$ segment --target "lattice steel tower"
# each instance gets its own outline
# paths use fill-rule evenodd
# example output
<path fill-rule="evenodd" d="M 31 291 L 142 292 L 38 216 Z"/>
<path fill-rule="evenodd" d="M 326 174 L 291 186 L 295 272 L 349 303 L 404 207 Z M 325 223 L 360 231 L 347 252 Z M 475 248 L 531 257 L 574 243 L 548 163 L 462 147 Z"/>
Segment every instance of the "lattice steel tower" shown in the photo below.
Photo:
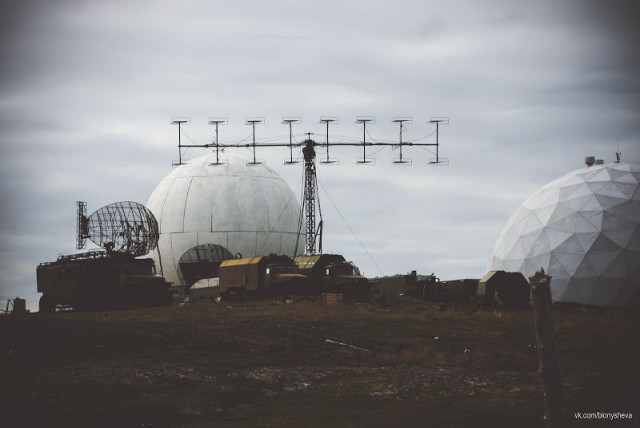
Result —
<path fill-rule="evenodd" d="M 318 245 L 318 252 L 322 254 L 322 219 L 320 222 L 316 231 L 316 210 L 317 188 L 317 183 L 316 166 L 315 162 L 316 154 L 314 147 L 315 143 L 313 140 L 309 139 L 304 142 L 303 153 L 305 164 L 305 175 L 304 198 L 303 202 L 306 215 L 306 243 L 305 254 L 316 254 L 316 242 Z"/>

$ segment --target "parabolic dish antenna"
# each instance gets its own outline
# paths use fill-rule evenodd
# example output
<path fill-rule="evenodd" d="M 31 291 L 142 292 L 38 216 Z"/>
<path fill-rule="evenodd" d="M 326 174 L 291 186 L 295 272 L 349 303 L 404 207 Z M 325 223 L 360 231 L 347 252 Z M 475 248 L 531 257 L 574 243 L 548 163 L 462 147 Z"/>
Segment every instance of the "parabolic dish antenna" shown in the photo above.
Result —
<path fill-rule="evenodd" d="M 150 210 L 143 205 L 136 202 L 127 201 L 113 203 L 100 208 L 87 218 L 81 210 L 82 203 L 78 203 L 78 242 L 84 244 L 84 239 L 88 238 L 96 244 L 109 252 L 128 254 L 134 256 L 141 256 L 156 248 L 158 242 L 159 232 L 158 223 Z"/>

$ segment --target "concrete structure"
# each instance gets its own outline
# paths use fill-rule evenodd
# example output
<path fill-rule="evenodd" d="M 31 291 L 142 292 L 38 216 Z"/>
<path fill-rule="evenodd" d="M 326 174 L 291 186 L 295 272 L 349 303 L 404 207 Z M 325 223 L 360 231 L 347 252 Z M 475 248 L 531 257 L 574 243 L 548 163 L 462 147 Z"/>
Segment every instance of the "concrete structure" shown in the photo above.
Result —
<path fill-rule="evenodd" d="M 168 281 L 187 286 L 180 271 L 180 264 L 190 257 L 182 257 L 196 246 L 221 249 L 217 254 L 231 254 L 235 256 L 250 257 L 265 255 L 272 253 L 294 256 L 304 252 L 304 234 L 300 234 L 299 220 L 300 206 L 288 184 L 266 165 L 249 165 L 245 159 L 237 156 L 225 155 L 222 159 L 224 165 L 215 165 L 215 156 L 204 156 L 193 159 L 186 164 L 175 167 L 157 186 L 151 195 L 147 204 L 159 223 L 160 235 L 157 249 L 150 253 L 160 271 Z"/>
<path fill-rule="evenodd" d="M 542 267 L 551 277 L 552 300 L 598 306 L 619 307 L 638 305 L 640 294 L 640 165 L 613 163 L 588 167 L 571 172 L 541 188 L 530 197 L 515 211 L 498 237 L 488 269 L 523 273 L 527 279 Z"/>

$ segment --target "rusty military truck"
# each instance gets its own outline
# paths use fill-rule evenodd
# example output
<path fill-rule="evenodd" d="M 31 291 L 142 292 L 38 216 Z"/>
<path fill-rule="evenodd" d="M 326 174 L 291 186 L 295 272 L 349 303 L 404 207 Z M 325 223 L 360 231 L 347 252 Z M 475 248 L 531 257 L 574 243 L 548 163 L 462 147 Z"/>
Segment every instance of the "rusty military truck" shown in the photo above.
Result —
<path fill-rule="evenodd" d="M 91 251 L 84 253 L 60 256 L 56 261 L 42 263 L 36 268 L 37 282 L 37 291 L 42 293 L 38 309 L 42 312 L 52 312 L 58 307 L 72 307 L 77 310 L 109 309 L 124 306 L 153 306 L 170 305 L 172 301 L 169 283 L 161 276 L 156 273 L 154 262 L 149 258 L 140 259 L 120 254 L 110 254 L 104 251 Z"/>
<path fill-rule="evenodd" d="M 358 268 L 351 262 L 347 261 L 342 255 L 334 254 L 317 254 L 313 255 L 304 255 L 295 257 L 295 261 L 301 274 L 306 275 L 310 281 L 310 287 L 314 292 L 321 293 L 337 293 L 351 295 L 359 295 L 366 294 L 371 286 L 368 279 L 362 276 Z"/>
<path fill-rule="evenodd" d="M 234 295 L 238 296 L 247 295 L 275 295 L 306 294 L 308 282 L 307 277 L 298 273 L 298 267 L 289 256 L 271 254 L 267 256 L 226 260 L 221 262 L 218 269 L 220 294 Z"/>

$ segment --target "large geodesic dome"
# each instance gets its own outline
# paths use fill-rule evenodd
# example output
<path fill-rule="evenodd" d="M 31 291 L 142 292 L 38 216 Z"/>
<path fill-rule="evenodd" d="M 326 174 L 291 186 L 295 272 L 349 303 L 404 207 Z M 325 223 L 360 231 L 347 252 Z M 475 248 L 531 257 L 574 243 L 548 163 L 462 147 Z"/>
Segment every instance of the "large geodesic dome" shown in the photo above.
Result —
<path fill-rule="evenodd" d="M 518 271 L 529 277 L 542 267 L 552 276 L 551 285 L 553 301 L 572 302 L 587 305 L 621 307 L 639 305 L 640 295 L 640 165 L 615 163 L 588 167 L 571 172 L 541 188 L 526 200 L 513 214 L 498 237 L 489 265 L 488 270 Z"/>
<path fill-rule="evenodd" d="M 232 256 L 252 257 L 275 253 L 293 256 L 304 251 L 304 234 L 300 233 L 300 206 L 288 184 L 265 164 L 252 165 L 239 156 L 225 155 L 221 160 L 223 164 L 216 164 L 216 156 L 202 156 L 176 167 L 160 182 L 150 196 L 147 206 L 154 214 L 159 224 L 159 238 L 157 247 L 150 255 L 166 279 L 174 284 L 188 286 L 194 279 L 215 275 L 216 265 L 223 259 Z"/>

